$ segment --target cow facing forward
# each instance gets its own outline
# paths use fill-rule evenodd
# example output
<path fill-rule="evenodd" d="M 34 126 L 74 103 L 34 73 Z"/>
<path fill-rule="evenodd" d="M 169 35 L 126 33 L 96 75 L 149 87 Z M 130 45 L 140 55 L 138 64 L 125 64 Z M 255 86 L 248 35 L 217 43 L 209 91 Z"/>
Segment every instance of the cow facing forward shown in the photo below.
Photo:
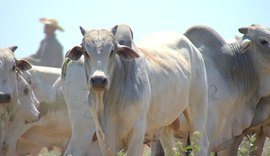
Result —
<path fill-rule="evenodd" d="M 69 144 L 65 151 L 65 155 L 72 154 L 73 156 L 88 155 L 94 155 L 96 156 L 101 155 L 100 150 L 97 149 L 98 144 L 96 140 L 95 133 L 95 127 L 94 122 L 88 109 L 86 98 L 88 94 L 88 90 L 87 83 L 85 77 L 78 77 L 78 75 L 84 75 L 85 71 L 83 65 L 84 60 L 83 56 L 77 61 L 73 61 L 69 59 L 65 59 L 62 69 L 61 80 L 62 90 L 65 100 L 67 104 L 70 121 L 72 129 L 72 135 L 70 139 Z M 132 47 L 133 34 L 129 26 L 124 24 L 121 24 L 111 28 L 115 38 L 120 45 L 125 45 L 129 47 Z"/>
<path fill-rule="evenodd" d="M 111 31 L 103 29 L 96 29 L 88 31 L 82 28 L 81 29 L 83 36 L 82 47 L 76 46 L 69 51 L 66 56 L 73 60 L 77 60 L 84 54 L 84 60 L 85 74 L 89 91 L 88 98 L 88 104 L 95 123 L 97 136 L 102 155 L 114 155 L 121 150 L 126 150 L 128 155 L 133 156 L 138 156 L 141 152 L 145 134 L 150 137 L 159 136 L 166 155 L 173 155 L 173 131 L 169 126 L 178 116 L 182 112 L 189 106 L 200 108 L 201 116 L 193 117 L 193 130 L 198 130 L 203 133 L 203 137 L 199 142 L 202 147 L 200 155 L 209 155 L 208 144 L 205 128 L 207 113 L 207 102 L 208 104 L 207 91 L 206 74 L 202 57 L 198 51 L 187 38 L 177 33 L 166 33 L 156 34 L 144 40 L 141 46 L 142 51 L 135 47 L 131 48 L 119 44 L 114 37 Z M 161 40 L 153 41 L 157 39 L 163 39 Z"/>

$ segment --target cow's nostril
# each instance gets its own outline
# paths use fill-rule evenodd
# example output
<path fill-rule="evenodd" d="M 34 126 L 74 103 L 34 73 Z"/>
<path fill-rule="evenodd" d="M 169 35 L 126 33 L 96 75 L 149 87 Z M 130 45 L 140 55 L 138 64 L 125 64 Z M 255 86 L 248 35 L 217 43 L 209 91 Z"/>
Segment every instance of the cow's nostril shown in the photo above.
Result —
<path fill-rule="evenodd" d="M 95 84 L 95 78 L 91 78 L 90 82 L 91 80 L 91 84 Z"/>
<path fill-rule="evenodd" d="M 5 95 L 7 100 L 11 100 L 11 96 L 8 94 Z"/>
<path fill-rule="evenodd" d="M 102 78 L 101 82 L 104 86 L 107 85 L 107 79 L 106 78 Z"/>

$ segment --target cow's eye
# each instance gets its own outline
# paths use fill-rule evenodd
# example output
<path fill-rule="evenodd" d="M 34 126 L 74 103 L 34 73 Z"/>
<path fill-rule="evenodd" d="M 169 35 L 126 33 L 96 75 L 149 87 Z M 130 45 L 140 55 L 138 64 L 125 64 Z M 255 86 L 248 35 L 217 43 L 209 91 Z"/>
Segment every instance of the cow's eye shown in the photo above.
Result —
<path fill-rule="evenodd" d="M 261 40 L 260 43 L 265 46 L 266 45 L 268 45 L 268 42 L 265 40 Z"/>
<path fill-rule="evenodd" d="M 111 50 L 110 54 L 110 58 L 114 53 L 114 50 Z"/>
<path fill-rule="evenodd" d="M 85 51 L 84 52 L 84 57 L 85 55 L 88 59 L 89 58 L 89 54 Z"/>
<path fill-rule="evenodd" d="M 15 71 L 16 68 L 15 65 L 12 67 L 12 71 Z"/>

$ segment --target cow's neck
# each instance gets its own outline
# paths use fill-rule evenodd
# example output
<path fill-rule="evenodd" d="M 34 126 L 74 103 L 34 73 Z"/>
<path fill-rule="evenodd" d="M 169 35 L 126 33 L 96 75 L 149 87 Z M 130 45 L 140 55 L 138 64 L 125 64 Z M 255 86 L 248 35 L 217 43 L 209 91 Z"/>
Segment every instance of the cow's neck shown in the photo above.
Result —
<path fill-rule="evenodd" d="M 270 75 L 269 68 L 267 67 L 265 59 L 263 58 L 257 48 L 252 51 L 252 56 L 256 61 L 258 73 L 258 75 L 260 75 L 259 79 L 260 85 L 258 89 L 258 94 L 257 92 L 258 97 L 265 97 L 270 95 Z"/>
<path fill-rule="evenodd" d="M 18 107 L 20 107 L 21 103 L 18 96 L 17 80 L 16 79 L 15 86 L 15 87 L 13 91 L 12 92 L 13 98 L 12 96 L 11 101 L 7 106 L 7 110 L 9 118 L 10 122 L 11 121 L 14 119 L 16 111 L 17 111 Z"/>
<path fill-rule="evenodd" d="M 240 48 L 240 42 L 235 42 L 237 43 L 233 43 L 229 44 L 230 49 L 229 52 L 231 56 L 229 56 L 228 62 L 227 66 L 228 66 L 227 71 L 225 76 L 231 78 L 233 85 L 237 86 L 240 92 L 240 95 L 247 96 L 255 93 L 256 92 L 258 88 L 260 83 L 259 70 L 258 64 L 254 61 L 258 59 L 253 57 L 253 52 L 251 51 L 247 51 L 243 53 Z"/>
<path fill-rule="evenodd" d="M 122 101 L 121 95 L 123 95 L 124 87 L 123 83 L 124 83 L 126 75 L 126 71 L 128 67 L 129 62 L 124 62 L 119 58 L 118 57 L 114 63 L 113 63 L 111 67 L 112 69 L 112 74 L 110 77 L 110 87 L 104 94 L 104 107 L 114 107 L 118 108 L 116 110 L 120 109 L 121 99 Z"/>

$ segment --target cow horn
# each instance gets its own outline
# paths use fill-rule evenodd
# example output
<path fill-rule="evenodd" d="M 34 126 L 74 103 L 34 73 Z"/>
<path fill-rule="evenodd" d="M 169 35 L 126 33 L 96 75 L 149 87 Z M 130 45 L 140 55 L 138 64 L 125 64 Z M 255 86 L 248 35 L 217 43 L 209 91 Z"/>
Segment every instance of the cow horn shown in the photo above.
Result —
<path fill-rule="evenodd" d="M 115 25 L 111 30 L 112 34 L 115 35 L 117 31 L 118 25 Z"/>
<path fill-rule="evenodd" d="M 86 34 L 86 30 L 81 26 L 80 25 L 80 29 L 83 36 Z"/>
<path fill-rule="evenodd" d="M 15 46 L 12 46 L 8 48 L 13 52 L 15 52 L 15 50 L 19 47 Z"/>

